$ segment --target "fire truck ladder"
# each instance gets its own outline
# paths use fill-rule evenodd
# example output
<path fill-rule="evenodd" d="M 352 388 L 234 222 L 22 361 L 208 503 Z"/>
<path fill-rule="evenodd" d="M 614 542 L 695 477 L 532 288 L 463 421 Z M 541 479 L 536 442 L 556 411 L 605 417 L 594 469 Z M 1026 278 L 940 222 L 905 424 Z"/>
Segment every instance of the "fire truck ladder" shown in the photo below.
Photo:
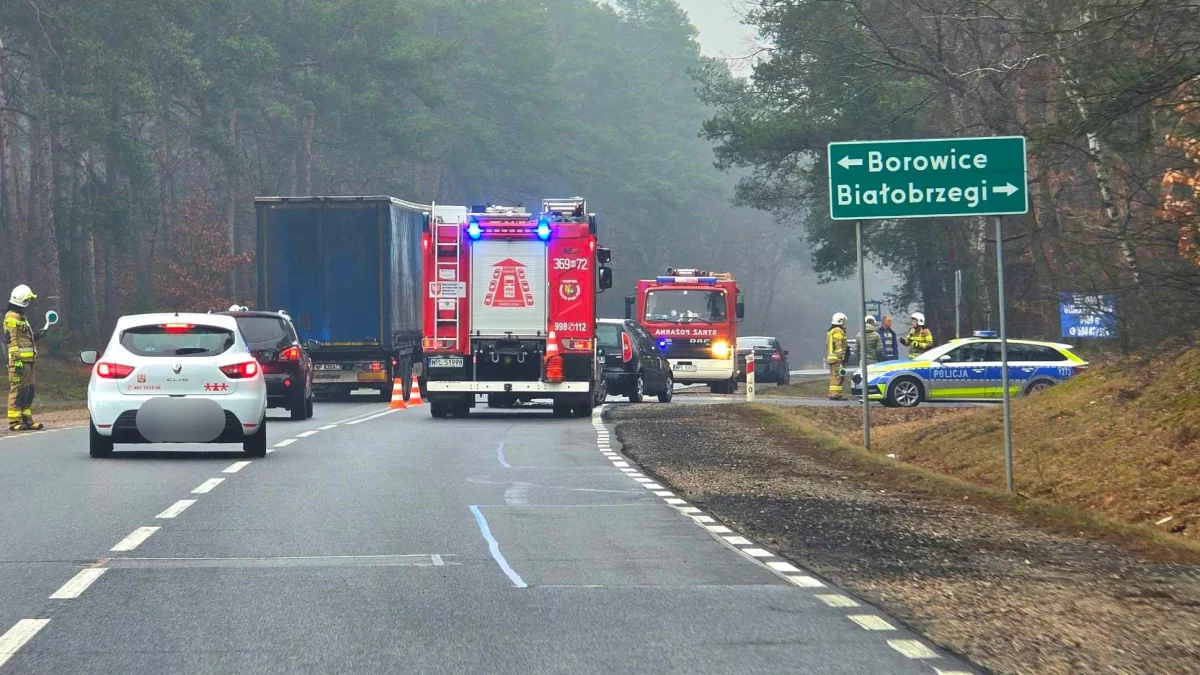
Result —
<path fill-rule="evenodd" d="M 441 305 L 446 299 L 440 290 L 437 299 L 438 307 L 435 314 L 436 327 L 435 338 L 439 343 L 449 342 L 452 349 L 458 349 L 459 343 L 462 300 L 457 296 L 457 290 L 463 282 L 459 277 L 461 270 L 462 246 L 462 223 L 447 223 L 438 217 L 434 224 L 434 238 L 436 249 L 436 271 L 440 289 L 445 278 L 450 277 L 454 280 L 453 313 L 451 317 L 442 318 Z M 453 338 L 443 338 L 443 327 L 453 328 Z M 443 270 L 448 270 L 453 274 L 443 274 Z"/>

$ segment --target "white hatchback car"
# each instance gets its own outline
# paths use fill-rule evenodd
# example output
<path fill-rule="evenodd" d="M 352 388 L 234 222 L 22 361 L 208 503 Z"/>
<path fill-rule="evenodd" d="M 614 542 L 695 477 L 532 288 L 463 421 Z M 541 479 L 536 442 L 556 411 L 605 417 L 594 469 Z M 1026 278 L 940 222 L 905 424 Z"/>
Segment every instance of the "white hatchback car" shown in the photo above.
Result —
<path fill-rule="evenodd" d="M 87 403 L 90 416 L 90 456 L 100 458 L 110 456 L 116 443 L 242 443 L 244 453 L 254 457 L 265 457 L 267 391 L 262 369 L 252 355 L 233 317 L 213 314 L 174 314 L 131 315 L 120 318 L 110 341 L 102 356 L 91 350 L 80 353 L 81 361 L 94 366 L 88 387 Z"/>

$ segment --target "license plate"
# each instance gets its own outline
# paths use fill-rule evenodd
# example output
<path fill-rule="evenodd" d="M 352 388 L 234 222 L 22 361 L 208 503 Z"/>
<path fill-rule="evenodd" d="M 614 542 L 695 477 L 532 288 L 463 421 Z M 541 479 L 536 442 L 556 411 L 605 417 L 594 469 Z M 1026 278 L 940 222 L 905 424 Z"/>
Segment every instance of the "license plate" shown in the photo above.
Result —
<path fill-rule="evenodd" d="M 674 365 L 673 370 L 683 372 L 696 372 L 696 366 L 692 364 L 679 364 L 675 366 Z"/>
<path fill-rule="evenodd" d="M 321 371 L 341 371 L 341 365 L 336 363 L 318 363 L 314 365 L 314 370 Z"/>
<path fill-rule="evenodd" d="M 333 372 L 328 371 L 324 372 L 314 372 L 314 381 L 335 381 L 341 378 L 340 372 Z"/>
<path fill-rule="evenodd" d="M 370 382 L 387 381 L 387 372 L 359 372 L 357 378 L 359 382 Z"/>
<path fill-rule="evenodd" d="M 442 357 L 438 358 L 429 358 L 429 368 L 459 368 L 463 367 L 464 362 L 461 357 Z"/>

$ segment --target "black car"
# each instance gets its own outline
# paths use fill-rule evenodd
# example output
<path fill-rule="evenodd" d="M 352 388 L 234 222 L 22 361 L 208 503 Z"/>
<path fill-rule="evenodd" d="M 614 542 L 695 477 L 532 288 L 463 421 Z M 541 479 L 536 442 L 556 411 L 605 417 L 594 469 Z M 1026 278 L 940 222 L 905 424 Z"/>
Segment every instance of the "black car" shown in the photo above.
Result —
<path fill-rule="evenodd" d="M 268 408 L 288 408 L 292 420 L 303 420 L 313 416 L 313 365 L 309 354 L 300 341 L 296 330 L 289 316 L 282 312 L 248 310 L 219 312 L 234 317 L 252 353 L 262 366 L 267 386 Z"/>
<path fill-rule="evenodd" d="M 633 403 L 641 402 L 645 395 L 657 396 L 661 402 L 671 402 L 673 395 L 674 381 L 669 362 L 655 349 L 654 340 L 636 321 L 620 319 L 600 319 L 597 324 L 597 346 L 604 351 L 603 374 L 608 394 L 627 397 Z"/>
<path fill-rule="evenodd" d="M 746 359 L 753 348 L 756 355 L 755 368 L 755 377 L 756 383 L 772 382 L 781 385 L 790 384 L 790 367 L 788 361 L 788 351 L 783 349 L 777 338 L 764 336 L 746 336 L 737 338 L 737 358 L 738 380 L 744 382 L 746 378 Z"/>

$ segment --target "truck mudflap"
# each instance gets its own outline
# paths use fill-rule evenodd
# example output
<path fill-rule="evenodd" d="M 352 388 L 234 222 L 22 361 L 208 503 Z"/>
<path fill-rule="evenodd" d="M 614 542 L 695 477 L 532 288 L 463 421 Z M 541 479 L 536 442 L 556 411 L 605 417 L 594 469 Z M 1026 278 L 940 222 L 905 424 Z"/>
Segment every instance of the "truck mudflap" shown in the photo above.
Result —
<path fill-rule="evenodd" d="M 586 394 L 591 392 L 593 383 L 584 381 L 576 382 L 550 383 L 531 381 L 505 382 L 473 381 L 427 381 L 427 390 L 432 393 L 526 393 L 553 394 Z"/>

